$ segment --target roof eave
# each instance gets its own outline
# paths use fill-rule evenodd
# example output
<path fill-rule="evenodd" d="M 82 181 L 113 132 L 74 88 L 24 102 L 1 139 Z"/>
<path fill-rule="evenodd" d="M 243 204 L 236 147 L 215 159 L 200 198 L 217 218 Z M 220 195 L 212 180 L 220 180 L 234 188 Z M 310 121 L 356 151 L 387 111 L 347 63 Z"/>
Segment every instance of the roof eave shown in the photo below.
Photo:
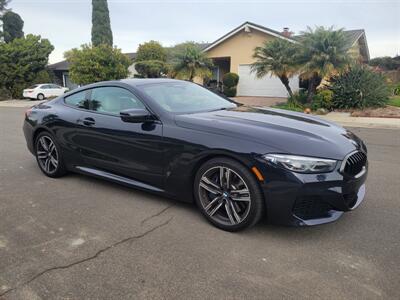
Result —
<path fill-rule="evenodd" d="M 284 36 L 267 28 L 258 25 L 250 22 L 246 22 L 229 32 L 212 43 L 204 49 L 203 48 L 203 52 L 206 52 L 218 45 L 242 30 L 244 30 L 247 26 L 251 28 L 265 33 L 274 36 L 288 41 L 293 43 L 297 43 L 298 42 L 290 38 Z"/>

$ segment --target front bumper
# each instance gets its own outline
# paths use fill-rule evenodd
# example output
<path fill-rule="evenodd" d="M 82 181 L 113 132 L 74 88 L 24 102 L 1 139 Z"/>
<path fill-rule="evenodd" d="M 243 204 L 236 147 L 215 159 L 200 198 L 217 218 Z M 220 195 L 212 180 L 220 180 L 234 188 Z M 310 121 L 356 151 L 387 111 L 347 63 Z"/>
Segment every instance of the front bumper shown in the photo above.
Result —
<path fill-rule="evenodd" d="M 300 226 L 306 226 L 322 224 L 332 222 L 338 219 L 344 212 L 352 210 L 358 207 L 364 199 L 365 193 L 365 183 L 368 171 L 368 164 L 362 175 L 356 178 L 343 175 L 340 171 L 340 163 L 334 172 L 318 174 L 303 174 L 293 172 L 261 162 L 258 166 L 264 175 L 265 179 L 261 186 L 265 197 L 267 213 L 267 217 L 270 223 L 277 224 Z"/>

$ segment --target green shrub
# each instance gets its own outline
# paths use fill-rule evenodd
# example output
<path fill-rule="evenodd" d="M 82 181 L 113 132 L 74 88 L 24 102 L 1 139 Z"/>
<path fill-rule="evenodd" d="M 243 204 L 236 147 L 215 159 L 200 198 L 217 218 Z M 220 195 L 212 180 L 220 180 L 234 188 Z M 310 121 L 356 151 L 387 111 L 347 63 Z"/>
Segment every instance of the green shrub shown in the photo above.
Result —
<path fill-rule="evenodd" d="M 285 103 L 276 104 L 278 105 L 272 106 L 275 108 L 288 110 L 293 111 L 302 112 L 304 111 L 304 107 L 303 105 L 299 103 L 294 101 L 295 102 L 289 102 L 289 101 Z"/>
<path fill-rule="evenodd" d="M 360 65 L 354 65 L 344 72 L 338 75 L 334 76 L 330 79 L 330 89 L 333 93 L 333 108 L 356 108 L 377 107 L 386 105 L 389 99 L 390 90 L 386 83 L 384 76 L 371 70 L 368 67 Z"/>
<path fill-rule="evenodd" d="M 239 76 L 235 73 L 226 73 L 223 77 L 223 85 L 226 87 L 231 88 L 236 87 L 239 81 Z"/>
<path fill-rule="evenodd" d="M 329 110 L 333 109 L 332 108 L 333 92 L 330 90 L 324 89 L 326 90 L 321 90 L 313 97 L 313 101 L 311 107 L 312 110 L 316 110 L 321 108 Z"/>
<path fill-rule="evenodd" d="M 46 70 L 42 70 L 37 73 L 32 83 L 32 84 L 36 84 L 49 83 L 54 82 L 54 77 L 50 70 L 44 69 Z"/>
<path fill-rule="evenodd" d="M 288 97 L 288 103 L 292 103 L 305 104 L 307 101 L 307 94 L 306 90 L 302 89 L 301 89 L 298 91 L 293 93 L 293 96 Z"/>
<path fill-rule="evenodd" d="M 230 97 L 235 97 L 237 93 L 237 91 L 236 87 L 224 87 L 224 92 L 225 96 Z"/>
<path fill-rule="evenodd" d="M 400 95 L 400 84 L 399 84 L 393 88 L 393 95 Z"/>
<path fill-rule="evenodd" d="M 162 61 L 154 60 L 149 60 L 147 61 L 140 61 L 135 64 L 135 68 L 138 73 L 144 78 L 157 78 L 162 77 L 163 74 L 167 74 L 168 72 L 168 68 L 166 63 Z"/>
<path fill-rule="evenodd" d="M 0 101 L 3 100 L 8 100 L 12 98 L 11 94 L 8 90 L 4 88 L 0 88 Z"/>
<path fill-rule="evenodd" d="M 75 48 L 66 52 L 64 55 L 68 62 L 70 63 L 69 72 L 70 79 L 77 84 L 84 85 L 91 83 L 109 80 L 116 80 L 125 78 L 130 74 L 128 69 L 132 62 L 126 55 L 122 53 L 120 49 L 104 44 L 98 45 L 100 46 L 82 45 L 79 49 Z"/>

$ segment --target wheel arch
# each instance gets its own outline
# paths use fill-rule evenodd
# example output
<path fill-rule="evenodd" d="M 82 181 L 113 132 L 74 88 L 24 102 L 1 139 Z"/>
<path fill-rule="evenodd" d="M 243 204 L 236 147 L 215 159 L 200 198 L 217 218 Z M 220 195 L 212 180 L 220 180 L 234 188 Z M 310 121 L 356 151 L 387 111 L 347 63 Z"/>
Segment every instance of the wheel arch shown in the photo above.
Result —
<path fill-rule="evenodd" d="M 35 146 L 36 140 L 39 134 L 43 132 L 47 132 L 53 135 L 53 134 L 48 128 L 44 127 L 38 127 L 33 133 L 32 140 L 33 146 Z"/>
<path fill-rule="evenodd" d="M 194 183 L 196 175 L 200 167 L 205 163 L 210 160 L 217 158 L 225 158 L 231 159 L 239 163 L 245 167 L 249 169 L 250 172 L 254 178 L 257 182 L 260 188 L 259 182 L 257 178 L 254 173 L 250 170 L 252 165 L 251 161 L 249 160 L 244 159 L 241 157 L 232 153 L 220 151 L 216 152 L 209 153 L 201 157 L 194 165 L 191 171 L 190 177 L 191 189 L 192 201 L 194 201 Z"/>

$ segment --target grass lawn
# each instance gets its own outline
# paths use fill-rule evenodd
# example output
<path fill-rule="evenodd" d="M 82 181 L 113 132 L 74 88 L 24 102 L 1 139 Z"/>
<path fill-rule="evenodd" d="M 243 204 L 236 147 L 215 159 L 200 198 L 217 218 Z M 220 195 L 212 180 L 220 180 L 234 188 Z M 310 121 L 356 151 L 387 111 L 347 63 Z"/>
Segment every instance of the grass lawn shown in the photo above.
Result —
<path fill-rule="evenodd" d="M 288 110 L 300 112 L 303 112 L 304 110 L 303 108 L 288 104 L 287 102 L 283 103 L 280 103 L 273 106 L 271 107 L 274 108 L 283 109 Z"/>
<path fill-rule="evenodd" d="M 389 105 L 393 106 L 400 107 L 400 95 L 396 95 L 398 96 L 394 96 L 390 97 L 390 99 L 388 103 Z"/>

